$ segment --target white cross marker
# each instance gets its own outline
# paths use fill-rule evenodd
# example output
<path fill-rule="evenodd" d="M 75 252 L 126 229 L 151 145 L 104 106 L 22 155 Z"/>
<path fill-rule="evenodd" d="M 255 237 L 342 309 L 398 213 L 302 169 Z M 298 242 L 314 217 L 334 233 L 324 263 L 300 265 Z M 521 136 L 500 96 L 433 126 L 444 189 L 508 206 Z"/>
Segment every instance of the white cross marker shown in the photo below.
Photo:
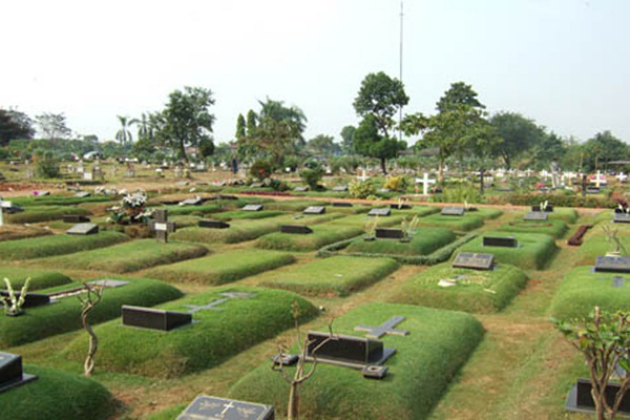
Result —
<path fill-rule="evenodd" d="M 429 185 L 435 184 L 436 182 L 435 180 L 429 179 L 429 174 L 425 172 L 423 178 L 416 178 L 416 183 L 424 185 L 423 186 L 423 195 L 425 196 L 429 195 L 428 193 Z"/>
<path fill-rule="evenodd" d="M 606 184 L 607 183 L 605 175 L 603 175 L 602 176 L 601 171 L 598 170 L 596 175 L 595 178 L 594 182 L 597 188 L 601 188 L 602 184 Z"/>
<path fill-rule="evenodd" d="M 617 180 L 621 183 L 625 182 L 625 181 L 628 177 L 627 175 L 622 172 L 616 176 Z"/>
<path fill-rule="evenodd" d="M 230 401 L 230 403 L 225 405 L 223 410 L 220 415 L 222 418 L 231 408 L 235 408 L 234 403 L 233 401 Z"/>
<path fill-rule="evenodd" d="M 363 182 L 370 178 L 369 177 L 367 174 L 365 169 L 362 169 L 362 175 L 358 177 L 359 180 Z"/>

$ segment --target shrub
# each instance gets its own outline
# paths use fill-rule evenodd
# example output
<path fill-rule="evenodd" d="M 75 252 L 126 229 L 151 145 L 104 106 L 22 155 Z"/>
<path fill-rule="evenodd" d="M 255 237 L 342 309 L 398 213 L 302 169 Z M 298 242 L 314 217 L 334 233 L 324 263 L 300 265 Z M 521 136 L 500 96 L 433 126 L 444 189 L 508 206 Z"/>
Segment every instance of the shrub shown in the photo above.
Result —
<path fill-rule="evenodd" d="M 349 192 L 351 197 L 359 199 L 365 199 L 372 195 L 376 194 L 376 188 L 372 183 L 368 181 L 362 182 L 351 182 L 349 185 Z"/>
<path fill-rule="evenodd" d="M 370 285 L 380 280 L 398 268 L 398 263 L 392 259 L 384 258 L 361 258 L 338 256 L 324 259 L 319 259 L 309 263 L 274 272 L 263 276 L 259 284 L 266 287 L 278 288 L 293 291 L 303 295 L 314 296 L 346 296 Z"/>
<path fill-rule="evenodd" d="M 356 325 L 379 325 L 394 316 L 402 316 L 406 319 L 397 327 L 410 331 L 408 336 L 385 336 L 381 338 L 385 346 L 397 349 L 397 353 L 384 364 L 389 368 L 388 377 L 381 381 L 366 380 L 360 373 L 352 369 L 320 363 L 312 379 L 303 384 L 300 402 L 301 414 L 305 418 L 390 419 L 406 420 L 427 418 L 458 371 L 472 353 L 483 337 L 483 326 L 469 314 L 413 306 L 381 303 L 369 303 L 361 306 L 335 320 L 334 329 L 335 334 L 364 335 L 353 330 Z M 279 418 L 286 413 L 287 385 L 278 372 L 271 371 L 268 359 L 248 375 L 244 376 L 234 385 L 229 394 L 231 398 L 274 405 Z M 292 376 L 295 368 L 286 366 L 287 375 Z"/>
<path fill-rule="evenodd" d="M 271 338 L 294 324 L 291 309 L 293 302 L 298 302 L 302 323 L 317 315 L 318 311 L 312 304 L 296 295 L 283 291 L 243 287 L 223 287 L 158 306 L 162 309 L 176 311 L 189 311 L 188 305 L 204 305 L 222 298 L 221 292 L 234 292 L 255 293 L 253 297 L 246 299 L 230 299 L 221 305 L 222 311 L 203 310 L 193 313 L 195 322 L 191 325 L 175 329 L 166 333 L 153 330 L 122 327 L 119 319 L 97 327 L 95 331 L 101 342 L 98 355 L 98 364 L 101 369 L 111 372 L 129 373 L 162 378 L 174 377 L 213 367 L 230 357 L 260 342 Z M 83 362 L 87 337 L 81 336 L 70 343 L 64 353 L 67 358 L 76 362 Z M 123 351 L 123 349 L 134 349 L 134 351 Z"/>
<path fill-rule="evenodd" d="M 245 249 L 217 254 L 206 257 L 158 267 L 151 270 L 146 274 L 150 277 L 176 282 L 195 283 L 213 285 L 219 285 L 231 282 L 266 271 L 274 269 L 294 262 L 295 258 L 290 254 L 272 251 L 254 250 Z"/>
<path fill-rule="evenodd" d="M 270 178 L 273 173 L 274 169 L 273 165 L 270 160 L 264 159 L 258 159 L 251 165 L 250 170 L 250 175 L 259 181 L 262 181 L 267 178 Z"/>
<path fill-rule="evenodd" d="M 320 182 L 324 175 L 324 170 L 318 162 L 314 161 L 310 161 L 305 168 L 300 171 L 300 177 L 303 181 L 303 182 L 309 186 L 311 190 L 317 190 Z"/>
<path fill-rule="evenodd" d="M 479 271 L 468 269 L 452 268 L 450 264 L 442 264 L 430 268 L 414 277 L 402 285 L 394 289 L 388 301 L 398 303 L 411 304 L 444 309 L 483 313 L 490 313 L 502 310 L 525 286 L 527 282 L 527 276 L 522 270 L 507 264 L 500 264 L 492 271 Z M 437 284 L 444 279 L 458 279 L 458 285 L 450 287 L 442 287 Z"/>
<path fill-rule="evenodd" d="M 466 202 L 471 203 L 478 203 L 482 202 L 482 197 L 477 186 L 466 183 L 462 183 L 457 185 L 449 186 L 444 187 L 443 192 L 439 194 L 434 194 L 432 197 L 432 201 L 436 202 L 457 203 L 462 203 Z"/>
<path fill-rule="evenodd" d="M 45 257 L 49 256 L 66 254 L 98 248 L 105 247 L 129 240 L 127 236 L 117 232 L 109 232 L 105 231 L 97 234 L 84 236 L 70 235 L 65 234 L 23 239 L 5 242 L 0 242 L 0 259 L 5 260 L 19 260 Z"/>
<path fill-rule="evenodd" d="M 382 188 L 388 189 L 392 191 L 405 191 L 408 185 L 408 182 L 406 178 L 402 176 L 392 176 L 387 178 Z"/>
<path fill-rule="evenodd" d="M 48 151 L 36 157 L 37 173 L 40 177 L 45 178 L 57 178 L 61 175 L 59 167 L 59 161 L 55 157 L 52 152 Z"/>

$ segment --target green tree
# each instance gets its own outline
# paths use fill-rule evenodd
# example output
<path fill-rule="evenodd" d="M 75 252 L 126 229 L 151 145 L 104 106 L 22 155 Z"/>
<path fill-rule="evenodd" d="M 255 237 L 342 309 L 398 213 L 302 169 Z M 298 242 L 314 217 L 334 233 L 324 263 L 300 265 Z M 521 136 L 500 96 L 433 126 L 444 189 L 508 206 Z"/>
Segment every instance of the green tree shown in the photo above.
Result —
<path fill-rule="evenodd" d="M 380 159 L 382 172 L 387 173 L 386 160 L 397 156 L 398 152 L 406 148 L 406 143 L 390 137 L 389 133 L 395 126 L 394 116 L 409 101 L 409 97 L 405 93 L 403 84 L 398 80 L 390 77 L 383 72 L 368 74 L 364 79 L 353 105 L 358 115 L 363 119 L 353 135 L 352 141 L 354 150 L 358 153 L 366 156 Z"/>
<path fill-rule="evenodd" d="M 586 167 L 590 170 L 600 170 L 603 163 L 604 169 L 607 169 L 608 162 L 616 160 L 626 160 L 629 155 L 629 150 L 628 145 L 613 135 L 610 131 L 598 132 L 595 136 L 584 143 L 583 148 Z"/>
<path fill-rule="evenodd" d="M 0 108 L 0 146 L 5 146 L 12 140 L 20 138 L 25 139 L 31 139 L 34 134 L 33 123 L 31 119 L 25 114 L 21 112 L 13 110 L 7 110 Z"/>
<path fill-rule="evenodd" d="M 553 133 L 544 133 L 540 141 L 533 149 L 533 153 L 531 153 L 533 160 L 533 166 L 539 169 L 545 168 L 549 168 L 550 163 L 553 161 L 560 162 L 567 151 L 567 147 L 564 141 L 559 136 L 552 132 Z"/>
<path fill-rule="evenodd" d="M 116 133 L 115 138 L 122 146 L 126 146 L 133 141 L 132 139 L 132 135 L 129 129 L 132 124 L 133 126 L 133 120 L 131 120 L 126 116 L 117 116 L 121 127 Z"/>
<path fill-rule="evenodd" d="M 58 114 L 50 113 L 44 113 L 35 117 L 36 121 L 40 128 L 43 134 L 43 137 L 49 140 L 58 140 L 67 137 L 71 134 L 71 130 L 67 127 L 66 118 L 63 113 Z"/>
<path fill-rule="evenodd" d="M 215 103 L 211 90 L 199 87 L 185 87 L 184 91 L 176 90 L 169 95 L 169 101 L 164 110 L 154 117 L 157 128 L 155 135 L 161 143 L 179 152 L 185 162 L 189 161 L 186 151 L 186 147 L 199 146 L 199 144 L 213 141 L 211 135 L 215 119 L 214 115 L 209 112 L 209 108 Z"/>
<path fill-rule="evenodd" d="M 247 114 L 246 129 L 247 135 L 252 135 L 256 129 L 258 118 L 257 114 L 252 110 L 250 109 Z"/>
<path fill-rule="evenodd" d="M 317 156 L 329 156 L 337 154 L 340 152 L 341 148 L 338 144 L 334 142 L 334 137 L 322 134 L 320 134 L 315 137 L 311 139 L 307 142 L 307 150 L 311 153 Z"/>
<path fill-rule="evenodd" d="M 342 149 L 344 153 L 351 153 L 353 150 L 353 146 L 352 144 L 354 132 L 356 131 L 356 127 L 352 126 L 353 125 L 349 125 L 342 128 L 340 135 L 342 139 Z"/>
<path fill-rule="evenodd" d="M 457 83 L 452 83 L 450 87 L 440 99 L 437 104 L 437 110 L 441 112 L 449 110 L 460 105 L 463 105 L 471 108 L 484 109 L 485 107 L 477 98 L 477 94 L 473 89 L 471 85 L 468 85 L 463 82 L 455 82 Z"/>
<path fill-rule="evenodd" d="M 129 125 L 137 125 L 137 137 L 138 141 L 144 138 L 153 138 L 153 128 L 151 124 L 150 116 L 145 113 L 142 113 L 140 119 L 135 118 L 130 121 Z"/>
<path fill-rule="evenodd" d="M 246 122 L 244 116 L 240 113 L 237 118 L 236 128 L 235 139 L 239 139 L 245 136 L 246 134 Z"/>
<path fill-rule="evenodd" d="M 545 136 L 544 129 L 538 126 L 533 120 L 523 117 L 521 114 L 509 112 L 501 112 L 494 115 L 490 118 L 490 122 L 497 128 L 499 134 L 504 140 L 495 151 L 497 155 L 502 159 L 507 169 L 511 169 L 514 159 L 526 152 L 531 151 L 535 146 L 540 144 Z"/>

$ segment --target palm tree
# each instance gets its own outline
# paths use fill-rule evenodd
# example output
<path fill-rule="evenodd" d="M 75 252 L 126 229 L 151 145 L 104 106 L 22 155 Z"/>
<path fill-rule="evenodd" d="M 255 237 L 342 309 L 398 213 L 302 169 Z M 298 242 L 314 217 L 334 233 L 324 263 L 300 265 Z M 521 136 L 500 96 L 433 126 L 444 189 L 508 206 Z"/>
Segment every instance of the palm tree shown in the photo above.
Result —
<path fill-rule="evenodd" d="M 138 140 L 145 138 L 148 139 L 153 139 L 153 127 L 150 120 L 146 113 L 142 113 L 141 118 L 139 119 L 135 118 L 130 121 L 128 125 L 137 125 L 137 136 Z"/>
<path fill-rule="evenodd" d="M 133 126 L 134 121 L 129 119 L 129 117 L 125 116 L 117 116 L 121 125 L 121 129 L 116 133 L 115 138 L 122 144 L 120 145 L 126 146 L 127 144 L 132 142 L 132 135 L 129 129 L 132 124 Z"/>

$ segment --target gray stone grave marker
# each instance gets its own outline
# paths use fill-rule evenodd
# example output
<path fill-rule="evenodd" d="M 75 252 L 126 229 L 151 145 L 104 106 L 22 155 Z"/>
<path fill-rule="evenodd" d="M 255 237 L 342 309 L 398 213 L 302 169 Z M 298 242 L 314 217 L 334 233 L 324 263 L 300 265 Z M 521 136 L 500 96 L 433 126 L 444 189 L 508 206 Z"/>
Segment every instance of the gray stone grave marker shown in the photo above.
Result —
<path fill-rule="evenodd" d="M 91 194 L 89 192 L 85 191 L 80 191 L 75 194 L 75 197 L 80 198 L 85 198 L 90 197 Z"/>
<path fill-rule="evenodd" d="M 308 215 L 317 215 L 324 214 L 326 210 L 326 208 L 322 206 L 310 206 L 303 210 L 303 214 Z"/>
<path fill-rule="evenodd" d="M 630 213 L 615 213 L 613 221 L 615 223 L 630 223 Z"/>
<path fill-rule="evenodd" d="M 490 254 L 472 253 L 466 253 L 462 252 L 457 255 L 451 267 L 458 268 L 467 268 L 481 270 L 491 270 L 494 264 L 494 255 Z"/>
<path fill-rule="evenodd" d="M 66 234 L 75 235 L 88 235 L 97 234 L 99 231 L 99 225 L 92 223 L 78 223 L 66 231 Z"/>
<path fill-rule="evenodd" d="M 358 325 L 353 329 L 356 331 L 365 331 L 369 333 L 365 335 L 367 338 L 378 339 L 385 335 L 405 336 L 409 334 L 409 331 L 405 330 L 394 329 L 395 325 L 396 326 L 405 320 L 405 317 L 393 317 L 381 325 L 375 327 L 362 325 Z"/>
<path fill-rule="evenodd" d="M 630 273 L 630 257 L 600 256 L 596 260 L 594 271 L 597 272 Z"/>
<path fill-rule="evenodd" d="M 447 206 L 442 209 L 441 214 L 441 215 L 446 216 L 455 216 L 459 217 L 463 216 L 465 211 L 464 207 Z"/>
<path fill-rule="evenodd" d="M 387 217 L 391 215 L 391 209 L 389 208 L 374 208 L 369 211 L 367 215 L 371 217 L 377 217 L 375 216 L 383 217 Z"/>
<path fill-rule="evenodd" d="M 191 305 L 187 304 L 186 307 L 190 309 L 188 313 L 195 313 L 204 310 L 222 310 L 225 308 L 218 308 L 216 307 L 226 302 L 231 299 L 248 299 L 252 298 L 256 295 L 255 293 L 237 292 L 225 292 L 218 294 L 225 297 L 216 300 L 205 305 Z"/>
<path fill-rule="evenodd" d="M 228 399 L 211 396 L 199 395 L 177 418 L 177 420 L 274 420 L 275 417 L 274 408 L 271 406 Z"/>
<path fill-rule="evenodd" d="M 262 204 L 248 204 L 243 207 L 242 208 L 243 211 L 250 211 L 255 212 L 262 211 L 264 207 Z"/>
<path fill-rule="evenodd" d="M 548 219 L 548 212 L 532 211 L 531 212 L 527 212 L 524 217 L 524 220 L 529 221 L 547 221 Z"/>
<path fill-rule="evenodd" d="M 294 190 L 296 192 L 304 192 L 308 191 L 308 187 L 304 186 L 298 186 L 300 187 L 295 187 Z"/>
<path fill-rule="evenodd" d="M 184 200 L 179 203 L 179 206 L 197 206 L 201 205 L 204 201 L 204 200 L 201 196 L 197 195 L 196 197 L 190 198 Z"/>
<path fill-rule="evenodd" d="M 154 211 L 154 219 L 150 221 L 148 226 L 150 231 L 154 232 L 157 240 L 164 243 L 168 243 L 168 234 L 176 231 L 176 227 L 175 223 L 168 221 L 168 211 L 165 209 L 159 209 Z"/>

